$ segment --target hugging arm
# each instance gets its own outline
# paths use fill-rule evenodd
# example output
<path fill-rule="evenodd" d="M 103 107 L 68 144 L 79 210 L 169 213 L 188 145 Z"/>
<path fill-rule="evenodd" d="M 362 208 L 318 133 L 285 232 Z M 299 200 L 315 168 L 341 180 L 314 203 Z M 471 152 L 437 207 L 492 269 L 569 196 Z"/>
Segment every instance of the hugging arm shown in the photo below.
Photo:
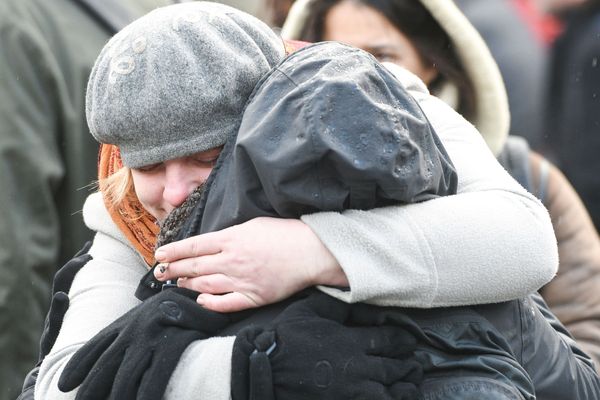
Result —
<path fill-rule="evenodd" d="M 57 386 L 58 380 L 65 365 L 70 358 L 84 343 L 130 308 L 140 303 L 132 294 L 143 269 L 132 249 L 123 244 L 114 247 L 115 239 L 98 233 L 89 252 L 92 258 L 76 275 L 69 292 L 69 306 L 65 314 L 56 340 L 42 362 L 35 388 L 35 399 L 47 399 L 51 400 L 74 399 L 76 392 L 62 393 Z M 102 206 L 100 194 L 92 195 L 98 206 Z M 111 251 L 107 252 L 106 244 L 110 246 Z M 85 206 L 90 205 L 89 199 Z M 111 254 L 107 260 L 107 253 Z"/>
<path fill-rule="evenodd" d="M 69 292 L 69 305 L 56 340 L 53 344 L 48 343 L 50 348 L 41 365 L 34 392 L 35 399 L 52 400 L 66 400 L 75 399 L 78 393 L 77 389 L 65 393 L 59 390 L 58 382 L 62 372 L 73 355 L 95 335 L 123 315 L 141 303 L 133 296 L 140 279 L 146 271 L 142 259 L 130 246 L 112 222 L 105 208 L 100 194 L 96 193 L 89 197 L 84 208 L 84 216 L 89 227 L 98 231 L 89 252 L 93 259 L 86 263 L 76 275 Z M 229 396 L 229 376 L 231 368 L 231 351 L 234 337 L 226 337 L 195 341 L 184 352 L 167 388 L 165 399 L 195 398 L 199 393 L 212 395 L 211 398 L 228 400 Z M 172 375 L 170 371 L 165 373 L 167 377 Z M 200 367 L 210 365 L 210 369 Z"/>
<path fill-rule="evenodd" d="M 438 198 L 421 203 L 375 209 L 367 212 L 351 210 L 340 213 L 321 213 L 302 216 L 302 221 L 308 224 L 339 262 L 349 282 L 349 290 L 321 287 L 324 291 L 346 301 L 421 308 L 498 302 L 522 297 L 537 289 L 552 279 L 558 266 L 557 246 L 549 216 L 542 204 L 513 180 L 497 162 L 474 127 L 441 101 L 427 94 L 414 78 L 408 75 L 400 78 L 417 100 L 438 134 L 453 162 L 459 178 L 457 195 Z"/>
<path fill-rule="evenodd" d="M 297 221 L 280 221 L 252 220 L 220 231 L 193 237 L 163 247 L 160 261 L 172 263 L 165 275 L 156 275 L 162 280 L 179 276 L 188 277 L 180 284 L 202 292 L 201 301 L 208 308 L 224 311 L 253 307 L 279 300 L 304 287 L 317 284 L 327 293 L 345 301 L 420 308 L 488 303 L 520 298 L 544 285 L 554 276 L 558 263 L 556 243 L 549 216 L 542 204 L 513 180 L 498 163 L 475 128 L 449 107 L 427 93 L 414 76 L 407 75 L 403 82 L 426 114 L 452 160 L 458 175 L 458 193 L 418 203 L 389 206 L 363 211 L 323 212 L 303 215 L 301 219 L 311 230 L 298 226 Z M 348 286 L 345 290 L 328 286 Z M 266 223 L 274 229 L 265 231 Z M 274 286 L 282 290 L 275 294 Z M 259 282 L 256 275 L 264 278 Z"/>

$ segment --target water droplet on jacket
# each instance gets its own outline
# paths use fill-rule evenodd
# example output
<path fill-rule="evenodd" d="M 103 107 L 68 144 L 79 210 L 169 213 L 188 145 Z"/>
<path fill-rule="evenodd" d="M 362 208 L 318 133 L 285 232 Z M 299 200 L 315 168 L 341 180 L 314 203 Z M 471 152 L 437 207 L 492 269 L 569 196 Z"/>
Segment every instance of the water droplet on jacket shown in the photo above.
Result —
<path fill-rule="evenodd" d="M 405 168 L 404 167 L 400 165 L 396 165 L 394 168 L 393 172 L 393 176 L 397 178 L 399 178 L 401 175 L 406 174 Z"/>

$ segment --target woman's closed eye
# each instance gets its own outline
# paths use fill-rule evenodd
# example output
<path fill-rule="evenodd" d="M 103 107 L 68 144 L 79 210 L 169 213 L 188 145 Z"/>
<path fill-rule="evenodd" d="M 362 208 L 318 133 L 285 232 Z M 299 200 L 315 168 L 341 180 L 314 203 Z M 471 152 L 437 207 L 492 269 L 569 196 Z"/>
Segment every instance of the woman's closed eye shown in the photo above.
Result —
<path fill-rule="evenodd" d="M 212 168 L 216 163 L 219 157 L 222 150 L 222 147 L 217 148 L 202 152 L 194 155 L 190 157 L 193 162 L 203 167 L 207 167 Z"/>
<path fill-rule="evenodd" d="M 197 164 L 204 167 L 208 167 L 213 168 L 216 163 L 218 159 L 218 153 L 216 156 L 206 157 L 201 157 L 193 158 L 193 161 Z"/>
<path fill-rule="evenodd" d="M 151 164 L 149 165 L 136 168 L 134 169 L 136 170 L 143 173 L 148 173 L 158 171 L 163 165 L 164 167 L 164 163 L 160 162 L 160 163 Z"/>

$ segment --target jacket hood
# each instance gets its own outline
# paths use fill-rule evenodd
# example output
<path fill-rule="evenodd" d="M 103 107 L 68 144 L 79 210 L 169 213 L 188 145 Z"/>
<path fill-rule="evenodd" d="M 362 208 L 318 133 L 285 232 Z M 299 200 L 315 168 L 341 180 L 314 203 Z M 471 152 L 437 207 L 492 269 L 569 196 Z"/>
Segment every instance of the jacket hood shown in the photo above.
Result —
<path fill-rule="evenodd" d="M 454 45 L 458 56 L 475 89 L 476 103 L 475 116 L 471 122 L 476 126 L 492 151 L 496 155 L 500 152 L 507 138 L 510 124 L 510 118 L 507 95 L 499 69 L 487 46 L 477 31 L 458 8 L 452 0 L 419 0 L 423 6 L 427 9 L 446 32 Z M 320 0 L 297 0 L 292 7 L 282 28 L 281 35 L 284 39 L 299 39 L 303 27 L 309 15 L 309 8 L 312 3 Z"/>
<path fill-rule="evenodd" d="M 178 240 L 196 234 L 217 230 L 261 216 L 271 216 L 295 218 L 308 213 L 349 209 L 368 209 L 391 204 L 417 202 L 457 192 L 457 177 L 454 168 L 438 137 L 415 100 L 392 74 L 369 54 L 359 49 L 332 42 L 326 42 L 308 46 L 294 53 L 269 72 L 256 87 L 246 106 L 237 136 L 228 141 L 207 181 L 203 196 L 180 233 Z"/>

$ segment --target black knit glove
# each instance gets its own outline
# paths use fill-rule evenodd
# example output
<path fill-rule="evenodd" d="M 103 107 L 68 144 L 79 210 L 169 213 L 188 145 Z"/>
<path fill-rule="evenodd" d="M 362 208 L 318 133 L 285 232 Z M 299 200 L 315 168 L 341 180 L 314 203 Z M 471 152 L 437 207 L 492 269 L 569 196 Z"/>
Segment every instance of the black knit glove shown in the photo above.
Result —
<path fill-rule="evenodd" d="M 87 264 L 93 257 L 87 253 L 93 242 L 87 241 L 84 246 L 74 257 L 58 270 L 54 277 L 52 289 L 52 296 L 50 308 L 46 318 L 44 328 L 40 342 L 40 348 L 39 361 L 42 361 L 45 356 L 49 353 L 55 342 L 63 322 L 64 316 L 69 306 L 69 299 L 68 294 L 75 276 L 83 266 Z"/>
<path fill-rule="evenodd" d="M 100 332 L 74 354 L 66 366 L 59 380 L 58 386 L 61 391 L 70 391 L 80 385 L 76 398 L 85 400 L 102 399 L 132 399 L 157 400 L 162 399 L 165 389 L 182 353 L 194 341 L 212 336 L 226 325 L 230 319 L 225 315 L 206 310 L 196 303 L 197 293 L 187 289 L 173 288 L 161 292 L 145 301 L 128 312 Z"/>
<path fill-rule="evenodd" d="M 232 359 L 232 400 L 379 399 L 418 399 L 418 386 L 422 378 L 422 367 L 413 357 L 416 341 L 415 337 L 402 326 L 353 326 L 353 307 L 320 293 L 313 295 L 290 306 L 267 328 L 251 327 L 243 329 L 236 337 Z M 378 307 L 361 307 L 359 312 L 369 312 Z"/>
<path fill-rule="evenodd" d="M 69 299 L 68 294 L 73 281 L 79 270 L 91 260 L 92 256 L 87 254 L 93 242 L 87 241 L 84 246 L 74 257 L 58 270 L 54 277 L 52 289 L 52 296 L 51 303 L 48 314 L 46 316 L 44 327 L 40 342 L 40 347 L 38 364 L 27 374 L 24 380 L 22 391 L 17 400 L 33 399 L 34 395 L 34 388 L 36 383 L 40 365 L 53 346 L 55 342 L 63 322 L 64 316 L 69 306 Z"/>

